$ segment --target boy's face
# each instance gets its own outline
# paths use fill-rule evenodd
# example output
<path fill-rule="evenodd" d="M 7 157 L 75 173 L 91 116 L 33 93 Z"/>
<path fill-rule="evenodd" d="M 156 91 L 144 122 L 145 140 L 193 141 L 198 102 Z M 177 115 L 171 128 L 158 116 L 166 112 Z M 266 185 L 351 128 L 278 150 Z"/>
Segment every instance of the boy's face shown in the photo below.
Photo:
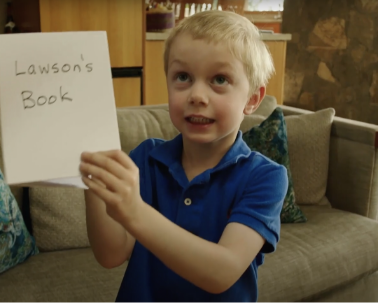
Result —
<path fill-rule="evenodd" d="M 220 141 L 232 144 L 245 114 L 249 114 L 253 111 L 253 107 L 259 102 L 252 100 L 249 96 L 249 83 L 242 63 L 233 56 L 229 50 L 226 43 L 210 44 L 203 40 L 195 40 L 188 34 L 180 34 L 173 42 L 171 46 L 168 63 L 167 80 L 169 99 L 169 106 L 171 119 L 176 128 L 181 132 L 184 138 L 192 142 L 203 143 L 213 143 Z"/>

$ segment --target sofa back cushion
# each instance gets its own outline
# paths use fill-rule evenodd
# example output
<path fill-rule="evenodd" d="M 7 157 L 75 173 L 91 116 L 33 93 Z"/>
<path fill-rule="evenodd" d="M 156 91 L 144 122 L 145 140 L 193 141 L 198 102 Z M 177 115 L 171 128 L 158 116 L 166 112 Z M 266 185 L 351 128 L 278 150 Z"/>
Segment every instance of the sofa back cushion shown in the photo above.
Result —
<path fill-rule="evenodd" d="M 68 188 L 44 187 L 33 187 L 29 189 L 30 207 L 30 212 L 34 236 L 38 247 L 42 252 L 76 248 L 89 247 L 89 241 L 87 236 L 86 225 L 84 191 L 80 189 Z M 148 108 L 141 107 L 127 108 L 122 108 L 117 110 L 117 116 L 122 150 L 128 154 L 133 149 L 144 140 L 151 137 L 170 139 L 174 138 L 178 133 L 171 122 L 167 106 L 159 106 Z"/>
<path fill-rule="evenodd" d="M 117 110 L 118 124 L 121 142 L 121 147 L 124 152 L 128 153 L 146 139 L 151 138 L 160 138 L 168 140 L 172 139 L 180 133 L 173 125 L 170 118 L 167 104 L 162 105 L 146 106 L 119 108 Z M 265 96 L 260 105 L 253 115 L 247 116 L 244 120 L 241 128 L 243 132 L 260 123 L 264 118 L 269 116 L 277 106 L 277 102 L 274 96 Z"/>
<path fill-rule="evenodd" d="M 275 97 L 274 96 L 266 95 L 261 102 L 259 106 L 255 111 L 253 114 L 253 115 L 258 116 L 262 116 L 267 117 L 271 115 L 274 110 L 277 106 L 277 101 Z"/>
<path fill-rule="evenodd" d="M 299 117 L 295 116 L 286 117 L 290 162 L 294 188 L 297 204 L 318 204 L 325 196 L 327 179 L 330 129 L 334 112 L 333 108 Z M 79 189 L 63 188 L 32 188 L 30 192 L 30 204 L 33 228 L 33 232 L 38 246 L 42 251 L 59 250 L 59 249 L 85 247 L 89 245 L 86 233 L 85 216 L 85 205 L 83 191 Z M 116 109 L 122 150 L 128 153 L 144 140 L 151 137 L 167 139 L 168 140 L 173 138 L 179 133 L 171 122 L 167 105 L 123 108 Z M 254 115 L 246 116 L 240 129 L 244 132 L 259 124 L 266 118 L 262 115 L 269 115 L 276 106 L 275 99 L 267 100 L 265 108 L 261 108 L 260 115 Z"/>
<path fill-rule="evenodd" d="M 32 222 L 33 232 L 37 245 L 41 251 L 52 251 L 73 248 L 89 247 L 89 241 L 87 237 L 85 218 L 85 203 L 83 190 L 70 188 L 38 187 L 34 187 L 29 190 L 30 202 L 30 210 Z M 118 124 L 122 150 L 128 154 L 133 149 L 147 138 L 162 138 L 167 140 L 172 139 L 178 135 L 178 131 L 171 122 L 167 105 L 118 108 L 117 113 Z M 269 115 L 276 106 L 275 98 L 267 98 L 266 102 L 259 113 Z M 258 116 L 263 118 L 253 119 L 253 121 L 247 125 L 258 125 L 264 117 Z"/>
<path fill-rule="evenodd" d="M 328 200 L 325 195 L 326 193 L 328 176 L 331 129 L 332 124 L 335 113 L 335 109 L 327 108 L 313 113 L 289 116 L 285 118 L 288 131 L 288 144 L 291 170 L 292 170 L 293 183 L 296 196 L 296 202 L 301 205 L 329 204 Z"/>
<path fill-rule="evenodd" d="M 287 132 L 289 157 L 295 195 L 295 202 L 299 205 L 330 205 L 328 200 L 325 195 L 327 187 L 329 160 L 329 156 L 331 129 L 332 124 L 335 113 L 335 109 L 329 108 L 315 112 L 311 112 L 299 115 L 293 115 L 285 116 Z M 240 128 L 244 133 L 264 120 L 262 116 L 251 115 L 245 117 Z"/>
<path fill-rule="evenodd" d="M 122 108 L 117 110 L 117 117 L 122 150 L 128 154 L 133 149 L 139 145 L 140 143 L 149 138 L 161 138 L 169 140 L 178 135 L 178 131 L 173 125 L 170 119 L 167 105 L 160 105 L 162 106 L 144 107 L 138 107 Z"/>
<path fill-rule="evenodd" d="M 69 188 L 43 187 L 34 187 L 29 189 L 30 209 L 30 213 L 32 221 L 33 233 L 38 248 L 43 252 L 75 248 L 89 247 L 89 241 L 87 236 L 84 193 L 83 189 Z"/>

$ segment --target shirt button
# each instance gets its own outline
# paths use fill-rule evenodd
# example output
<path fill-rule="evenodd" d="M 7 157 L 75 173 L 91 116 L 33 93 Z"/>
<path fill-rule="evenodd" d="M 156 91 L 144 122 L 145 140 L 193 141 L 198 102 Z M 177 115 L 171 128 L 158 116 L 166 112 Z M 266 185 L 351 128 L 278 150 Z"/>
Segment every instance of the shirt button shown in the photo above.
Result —
<path fill-rule="evenodd" d="M 192 202 L 190 198 L 186 198 L 184 201 L 185 205 L 189 206 L 189 204 L 190 206 Z"/>

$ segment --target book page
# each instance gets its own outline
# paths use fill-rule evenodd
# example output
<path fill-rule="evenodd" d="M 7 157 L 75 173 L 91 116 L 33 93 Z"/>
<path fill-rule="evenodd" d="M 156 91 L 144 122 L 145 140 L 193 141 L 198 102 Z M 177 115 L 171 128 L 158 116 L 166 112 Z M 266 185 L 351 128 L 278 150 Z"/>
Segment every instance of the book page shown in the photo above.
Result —
<path fill-rule="evenodd" d="M 35 33 L 8 35 L 0 35 L 0 99 L 2 147 L 5 179 L 8 184 L 43 183 L 59 186 L 83 187 L 79 172 L 80 156 L 83 151 L 101 151 L 121 148 L 119 136 L 108 46 L 106 32 L 62 32 L 60 33 Z"/>

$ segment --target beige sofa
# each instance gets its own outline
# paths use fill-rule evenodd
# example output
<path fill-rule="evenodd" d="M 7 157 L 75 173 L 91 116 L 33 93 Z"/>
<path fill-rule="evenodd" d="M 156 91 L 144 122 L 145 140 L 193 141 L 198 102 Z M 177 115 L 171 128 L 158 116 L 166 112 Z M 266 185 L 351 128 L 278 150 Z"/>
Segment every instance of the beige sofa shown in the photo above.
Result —
<path fill-rule="evenodd" d="M 259 269 L 259 301 L 378 301 L 378 213 L 377 126 L 334 117 L 330 138 L 326 137 L 327 143 L 324 148 L 327 158 L 325 175 L 317 171 L 316 159 L 307 160 L 296 169 L 296 159 L 304 153 L 311 153 L 313 148 L 301 150 L 304 139 L 316 150 L 320 143 L 308 132 L 307 137 L 297 137 L 296 145 L 289 145 L 294 177 L 301 178 L 297 183 L 323 177 L 319 184 L 324 184 L 324 196 L 319 203 L 308 205 L 298 203 L 309 220 L 305 223 L 282 225 L 281 238 L 276 252 L 266 256 L 264 265 Z M 104 269 L 97 264 L 89 247 L 85 224 L 85 207 L 82 190 L 63 188 L 30 188 L 27 192 L 17 188 L 11 188 L 23 208 L 25 219 L 31 218 L 31 225 L 40 253 L 0 275 L 0 301 L 114 301 L 127 264 L 115 269 Z M 167 106 L 117 109 L 122 149 L 127 153 L 140 142 L 150 136 L 158 136 L 169 139 L 178 134 L 170 123 Z M 286 117 L 305 117 L 309 112 L 282 105 Z M 246 117 L 241 128 L 249 128 L 254 117 Z M 307 176 L 295 175 L 300 168 Z M 287 124 L 289 135 L 295 133 Z M 310 169 L 315 162 L 315 169 Z"/>

